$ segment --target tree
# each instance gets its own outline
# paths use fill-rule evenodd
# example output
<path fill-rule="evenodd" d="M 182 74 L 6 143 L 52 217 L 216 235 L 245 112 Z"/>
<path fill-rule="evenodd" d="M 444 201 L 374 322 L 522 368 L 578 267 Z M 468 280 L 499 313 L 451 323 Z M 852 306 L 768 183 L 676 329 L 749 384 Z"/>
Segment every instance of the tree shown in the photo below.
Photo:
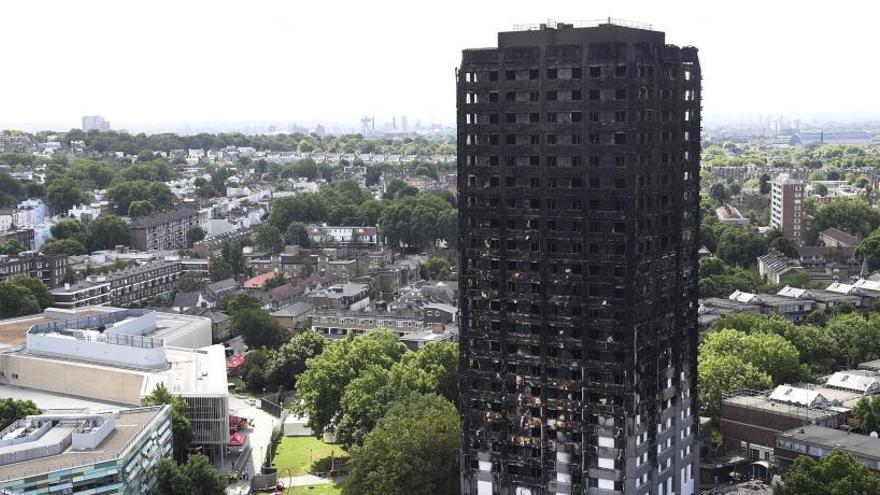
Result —
<path fill-rule="evenodd" d="M 771 377 L 754 366 L 732 355 L 723 355 L 708 353 L 700 353 L 698 359 L 698 386 L 699 402 L 703 410 L 702 414 L 716 418 L 720 416 L 721 400 L 724 393 L 740 388 L 766 389 L 772 385 Z"/>
<path fill-rule="evenodd" d="M 309 417 L 308 425 L 318 438 L 327 428 L 333 425 L 333 419 L 340 410 L 340 402 L 345 390 L 345 386 L 372 366 L 389 369 L 400 360 L 406 349 L 394 333 L 387 331 L 374 331 L 358 337 L 349 334 L 345 338 L 327 344 L 321 354 L 307 361 L 306 368 L 297 381 L 296 388 L 300 402 L 294 405 L 294 410 Z"/>
<path fill-rule="evenodd" d="M 147 215 L 152 214 L 155 210 L 153 203 L 147 200 L 137 200 L 130 203 L 127 214 L 130 217 L 134 218 Z"/>
<path fill-rule="evenodd" d="M 194 226 L 187 231 L 187 241 L 189 246 L 191 246 L 198 242 L 202 240 L 206 237 L 206 232 L 202 228 L 198 226 Z"/>
<path fill-rule="evenodd" d="M 825 197 L 828 193 L 828 189 L 826 185 L 824 184 L 814 184 L 813 187 L 813 191 L 818 195 L 822 197 Z"/>
<path fill-rule="evenodd" d="M 288 281 L 284 273 L 278 271 L 273 277 L 267 278 L 263 285 L 263 290 L 269 290 L 286 285 Z"/>
<path fill-rule="evenodd" d="M 862 397 L 856 404 L 852 411 L 853 416 L 859 424 L 864 434 L 868 434 L 872 432 L 880 432 L 880 396 L 875 395 L 870 397 Z"/>
<path fill-rule="evenodd" d="M 860 314 L 851 313 L 834 315 L 828 321 L 825 328 L 832 340 L 833 350 L 841 364 L 851 369 L 858 363 L 880 357 L 880 321 L 877 317 L 867 320 Z"/>
<path fill-rule="evenodd" d="M 188 458 L 186 463 L 183 467 L 183 473 L 191 482 L 194 488 L 194 495 L 223 495 L 227 484 L 224 476 L 215 469 L 207 457 L 203 455 L 193 455 Z"/>
<path fill-rule="evenodd" d="M 89 200 L 89 195 L 84 192 L 79 184 L 70 178 L 65 176 L 51 181 L 46 188 L 46 197 L 48 202 L 56 213 L 66 214 L 69 209 L 78 204 L 85 203 Z"/>
<path fill-rule="evenodd" d="M 310 248 L 312 245 L 311 240 L 309 236 L 307 227 L 304 223 L 295 221 L 290 223 L 285 232 L 285 241 L 291 245 L 298 245 L 304 248 Z"/>
<path fill-rule="evenodd" d="M 130 241 L 130 231 L 129 226 L 125 221 L 118 217 L 111 215 L 102 215 L 95 219 L 88 225 L 86 237 L 86 242 L 87 246 L 90 250 L 111 249 L 118 245 L 128 245 Z"/>
<path fill-rule="evenodd" d="M 154 495 L 172 494 L 177 495 L 221 495 L 225 493 L 227 483 L 222 473 L 217 471 L 205 455 L 191 455 L 187 459 L 185 464 L 179 465 L 167 459 L 161 459 L 156 466 L 156 485 L 153 490 Z"/>
<path fill-rule="evenodd" d="M 726 189 L 724 184 L 719 182 L 711 185 L 709 189 L 709 196 L 713 199 L 720 203 L 724 203 L 729 199 L 729 195 Z"/>
<path fill-rule="evenodd" d="M 246 355 L 240 370 L 240 374 L 248 389 L 258 392 L 262 392 L 266 386 L 266 367 L 269 361 L 270 351 L 265 349 L 258 349 L 249 351 Z"/>
<path fill-rule="evenodd" d="M 866 257 L 868 261 L 869 267 L 872 270 L 880 269 L 880 230 L 874 230 L 859 243 L 855 251 L 855 256 L 860 259 Z"/>
<path fill-rule="evenodd" d="M 864 238 L 880 226 L 880 212 L 872 208 L 864 199 L 859 197 L 851 198 L 838 198 L 833 198 L 830 202 L 819 207 L 812 221 L 809 233 L 811 240 L 816 238 L 819 232 L 830 227 L 835 227 Z"/>
<path fill-rule="evenodd" d="M 214 256 L 209 259 L 209 277 L 211 281 L 215 282 L 229 278 L 234 275 L 231 265 L 221 256 Z"/>
<path fill-rule="evenodd" d="M 164 182 L 150 182 L 146 180 L 130 180 L 126 181 L 118 182 L 108 190 L 108 196 L 116 207 L 117 214 L 122 215 L 128 214 L 132 203 L 140 201 L 149 201 L 156 211 L 163 211 L 173 206 L 174 200 L 174 195 L 169 188 Z"/>
<path fill-rule="evenodd" d="M 66 239 L 71 238 L 78 239 L 85 233 L 86 229 L 85 225 L 77 219 L 63 219 L 51 226 L 50 231 L 52 235 L 55 239 Z"/>
<path fill-rule="evenodd" d="M 230 330 L 233 334 L 242 336 L 249 348 L 272 347 L 280 345 L 285 341 L 287 334 L 275 318 L 263 309 L 242 309 L 230 314 Z"/>
<path fill-rule="evenodd" d="M 766 236 L 767 243 L 769 248 L 775 249 L 787 257 L 797 259 L 799 258 L 799 253 L 796 244 L 791 240 L 785 237 L 781 231 L 777 229 L 772 229 Z"/>
<path fill-rule="evenodd" d="M 166 458 L 161 458 L 157 464 L 155 470 L 156 484 L 152 492 L 154 495 L 175 494 L 192 494 L 194 490 L 191 480 L 184 474 L 182 469 L 174 462 Z"/>
<path fill-rule="evenodd" d="M 726 227 L 718 238 L 718 243 L 716 255 L 730 265 L 735 265 L 745 267 L 749 267 L 754 266 L 757 262 L 757 257 L 766 253 L 767 249 L 767 245 L 765 239 L 750 231 L 734 227 Z"/>
<path fill-rule="evenodd" d="M 284 247 L 284 241 L 282 237 L 281 232 L 277 227 L 267 223 L 264 223 L 255 228 L 254 235 L 254 242 L 264 250 L 274 254 L 280 253 Z"/>
<path fill-rule="evenodd" d="M 15 256 L 26 250 L 22 243 L 15 239 L 11 239 L 5 242 L 0 243 L 0 254 Z"/>
<path fill-rule="evenodd" d="M 201 274 L 194 272 L 184 272 L 175 284 L 175 290 L 182 292 L 191 292 L 203 290 L 207 284 Z"/>
<path fill-rule="evenodd" d="M 10 398 L 0 399 L 0 430 L 4 429 L 14 422 L 29 415 L 38 415 L 42 412 L 32 400 L 17 400 Z"/>
<path fill-rule="evenodd" d="M 238 275 L 245 273 L 245 262 L 241 244 L 236 241 L 225 241 L 221 248 L 221 255 L 228 264 L 233 274 Z"/>
<path fill-rule="evenodd" d="M 227 313 L 231 316 L 241 311 L 248 310 L 257 310 L 262 308 L 262 302 L 257 298 L 248 294 L 239 293 L 231 296 L 226 300 L 226 305 Z"/>
<path fill-rule="evenodd" d="M 774 495 L 870 495 L 880 493 L 880 477 L 867 467 L 853 459 L 850 455 L 835 449 L 829 455 L 817 460 L 805 455 L 798 456 L 786 476 L 783 484 L 774 488 Z"/>
<path fill-rule="evenodd" d="M 392 404 L 387 413 L 377 425 L 365 438 L 364 445 L 353 450 L 351 456 L 351 470 L 341 493 L 347 495 L 359 494 L 370 495 L 410 495 L 446 493 L 459 493 L 459 454 L 461 446 L 459 415 L 452 403 L 436 395 L 430 394 L 413 394 Z"/>
<path fill-rule="evenodd" d="M 160 382 L 148 396 L 144 397 L 143 402 L 146 406 L 166 405 L 171 405 L 172 435 L 174 459 L 179 463 L 186 459 L 188 448 L 194 437 L 193 428 L 191 423 L 188 417 L 189 409 L 187 402 L 182 397 L 171 394 L 167 389 L 164 384 Z"/>
<path fill-rule="evenodd" d="M 6 318 L 11 317 L 28 315 L 40 312 L 41 308 L 40 304 L 37 298 L 31 291 L 30 287 L 17 282 L 13 280 L 0 281 L 0 317 Z"/>
<path fill-rule="evenodd" d="M 432 257 L 428 259 L 422 269 L 422 278 L 432 280 L 438 280 L 441 272 L 445 270 L 449 272 L 449 263 L 443 258 Z"/>
<path fill-rule="evenodd" d="M 297 378 L 305 371 L 307 360 L 321 354 L 325 345 L 325 338 L 317 333 L 309 332 L 304 332 L 296 335 L 286 343 L 271 353 L 265 368 L 266 372 L 266 380 L 269 387 L 283 387 L 288 390 L 294 390 Z"/>
<path fill-rule="evenodd" d="M 766 173 L 761 175 L 759 185 L 759 190 L 760 194 L 769 194 L 771 189 L 771 177 Z"/>
<path fill-rule="evenodd" d="M 53 297 L 50 292 L 49 289 L 42 281 L 24 274 L 20 274 L 11 279 L 12 282 L 28 289 L 31 295 L 36 299 L 41 310 L 51 306 L 53 302 Z"/>
<path fill-rule="evenodd" d="M 774 333 L 755 332 L 747 333 L 731 329 L 722 329 L 709 332 L 704 338 L 699 347 L 699 353 L 704 354 L 731 355 L 754 366 L 758 370 L 769 375 L 776 384 L 795 381 L 801 377 L 800 362 L 800 357 L 796 348 L 781 336 Z"/>

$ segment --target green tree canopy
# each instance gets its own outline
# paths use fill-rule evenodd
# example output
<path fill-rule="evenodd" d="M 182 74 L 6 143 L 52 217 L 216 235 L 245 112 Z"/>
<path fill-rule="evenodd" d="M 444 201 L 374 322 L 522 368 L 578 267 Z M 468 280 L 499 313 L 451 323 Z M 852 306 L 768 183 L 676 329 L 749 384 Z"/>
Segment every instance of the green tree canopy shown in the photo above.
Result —
<path fill-rule="evenodd" d="M 340 410 L 340 403 L 346 386 L 372 366 L 389 369 L 400 360 L 406 349 L 394 333 L 387 331 L 375 331 L 356 338 L 351 334 L 340 340 L 328 343 L 321 354 L 307 361 L 307 368 L 300 376 L 296 384 L 297 396 L 301 401 L 293 407 L 297 412 L 307 414 L 309 418 L 308 426 L 319 437 L 326 429 Z"/>
<path fill-rule="evenodd" d="M 224 495 L 226 488 L 227 482 L 225 477 L 213 467 L 210 460 L 205 455 L 190 455 L 184 464 L 179 465 L 167 459 L 161 459 L 156 466 L 156 484 L 152 493 L 156 495 L 172 494 L 177 495 Z"/>
<path fill-rule="evenodd" d="M 172 434 L 173 450 L 174 456 L 178 463 L 186 459 L 187 457 L 188 448 L 194 437 L 193 428 L 188 416 L 189 408 L 186 400 L 179 396 L 171 394 L 163 383 L 159 383 L 148 396 L 144 397 L 143 401 L 144 405 L 149 406 L 163 405 L 167 404 L 171 406 Z"/>
<path fill-rule="evenodd" d="M 852 414 L 865 434 L 876 432 L 880 433 L 880 396 L 874 394 L 873 396 L 860 398 L 852 410 Z"/>
<path fill-rule="evenodd" d="M 79 241 L 72 239 L 51 239 L 44 243 L 40 250 L 43 254 L 52 255 L 78 255 L 87 254 L 88 252 L 87 248 Z"/>
<path fill-rule="evenodd" d="M 249 348 L 274 347 L 283 343 L 287 337 L 287 332 L 268 311 L 261 309 L 242 309 L 230 313 L 230 331 L 235 335 L 240 335 Z"/>
<path fill-rule="evenodd" d="M 787 474 L 782 485 L 774 488 L 774 495 L 871 495 L 880 493 L 880 477 L 867 467 L 856 461 L 849 455 L 839 450 L 834 450 L 831 454 L 818 460 L 805 455 L 798 456 Z"/>
<path fill-rule="evenodd" d="M 720 416 L 721 402 L 724 393 L 741 388 L 766 389 L 772 385 L 771 376 L 759 370 L 755 366 L 740 359 L 736 356 L 710 353 L 700 353 L 698 359 L 698 387 L 699 401 L 703 410 L 702 414 L 716 418 Z"/>
<path fill-rule="evenodd" d="M 73 238 L 79 240 L 79 236 L 81 236 L 86 232 L 86 228 L 84 224 L 78 220 L 74 219 L 62 219 L 50 227 L 50 232 L 55 239 L 64 239 Z"/>
<path fill-rule="evenodd" d="M 769 375 L 775 384 L 795 381 L 801 377 L 800 358 L 798 350 L 783 337 L 774 333 L 755 332 L 747 333 L 731 329 L 714 330 L 705 335 L 699 349 L 700 354 L 712 354 L 733 356 L 754 366 L 758 370 Z"/>
<path fill-rule="evenodd" d="M 130 229 L 128 224 L 120 218 L 112 215 L 101 215 L 90 223 L 87 228 L 86 241 L 87 247 L 91 250 L 112 249 L 117 245 L 128 245 L 130 241 Z"/>
<path fill-rule="evenodd" d="M 32 400 L 18 400 L 10 398 L 0 399 L 0 430 L 4 429 L 14 422 L 29 415 L 36 415 L 42 412 Z"/>
<path fill-rule="evenodd" d="M 366 437 L 363 446 L 355 448 L 351 455 L 351 470 L 343 489 L 343 494 L 374 495 L 426 495 L 459 493 L 459 455 L 461 447 L 461 437 L 459 415 L 452 403 L 436 395 L 412 394 L 390 405 L 387 413 Z"/>

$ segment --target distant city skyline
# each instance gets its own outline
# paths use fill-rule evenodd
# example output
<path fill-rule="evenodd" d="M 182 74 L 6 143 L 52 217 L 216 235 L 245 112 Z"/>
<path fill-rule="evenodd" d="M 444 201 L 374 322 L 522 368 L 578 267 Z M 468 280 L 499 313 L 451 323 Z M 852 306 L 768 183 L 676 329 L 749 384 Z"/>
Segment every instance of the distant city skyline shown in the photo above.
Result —
<path fill-rule="evenodd" d="M 873 46 L 873 23 L 880 5 L 844 0 L 822 10 L 801 9 L 795 18 L 789 5 L 748 0 L 720 13 L 715 5 L 690 0 L 662 3 L 635 1 L 556 2 L 549 6 L 518 0 L 501 3 L 446 2 L 417 10 L 395 2 L 357 4 L 335 1 L 307 4 L 264 0 L 245 10 L 235 2 L 220 1 L 205 5 L 161 0 L 149 4 L 129 5 L 57 2 L 34 3 L 16 1 L 4 6 L 7 19 L 15 19 L 0 34 L 0 44 L 7 47 L 4 64 L 14 72 L 0 82 L 5 98 L 0 124 L 1 128 L 78 128 L 82 116 L 100 114 L 113 122 L 113 128 L 143 131 L 163 122 L 181 126 L 195 123 L 285 121 L 356 127 L 362 115 L 375 115 L 378 121 L 407 114 L 411 128 L 416 123 L 454 123 L 454 73 L 462 47 L 495 45 L 495 31 L 511 30 L 517 24 L 615 17 L 651 23 L 657 29 L 669 33 L 667 43 L 698 45 L 706 74 L 704 104 L 706 123 L 741 114 L 853 114 L 859 119 L 880 119 L 880 100 L 869 98 L 880 69 L 866 61 L 858 47 Z"/>

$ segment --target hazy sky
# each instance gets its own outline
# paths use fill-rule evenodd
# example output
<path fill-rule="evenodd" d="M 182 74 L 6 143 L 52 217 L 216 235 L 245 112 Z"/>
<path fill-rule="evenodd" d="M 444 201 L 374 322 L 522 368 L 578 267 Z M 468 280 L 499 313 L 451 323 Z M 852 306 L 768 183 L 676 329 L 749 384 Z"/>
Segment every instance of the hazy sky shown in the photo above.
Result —
<path fill-rule="evenodd" d="M 376 115 L 378 123 L 391 115 L 408 115 L 410 120 L 454 122 L 454 71 L 463 48 L 494 46 L 498 30 L 510 30 L 513 24 L 617 17 L 650 23 L 667 33 L 667 43 L 698 46 L 704 75 L 704 106 L 706 115 L 745 112 L 765 113 L 880 112 L 878 41 L 880 1 L 789 2 L 759 1 L 523 1 L 442 0 L 429 2 L 302 0 L 49 1 L 4 0 L 1 7 L 0 123 L 58 122 L 78 126 L 81 115 L 101 113 L 113 123 L 282 120 L 354 122 L 362 115 Z"/>

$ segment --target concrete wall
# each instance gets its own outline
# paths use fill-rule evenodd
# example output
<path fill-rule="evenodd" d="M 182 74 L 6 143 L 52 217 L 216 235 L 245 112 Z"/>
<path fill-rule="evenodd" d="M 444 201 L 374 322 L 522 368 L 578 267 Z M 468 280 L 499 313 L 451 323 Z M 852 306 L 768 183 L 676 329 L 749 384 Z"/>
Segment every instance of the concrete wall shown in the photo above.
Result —
<path fill-rule="evenodd" d="M 27 334 L 27 346 L 28 352 L 68 357 L 91 361 L 120 364 L 126 366 L 160 369 L 167 368 L 167 361 L 164 347 L 160 346 L 152 347 L 137 347 L 126 345 L 117 345 L 99 341 L 63 337 L 56 334 Z M 142 337 L 133 336 L 129 339 L 142 339 Z M 114 337 L 107 334 L 107 338 Z M 125 338 L 124 334 L 119 336 Z"/>
<path fill-rule="evenodd" d="M 136 371 L 130 370 L 104 368 L 82 363 L 71 363 L 38 357 L 32 357 L 21 354 L 2 354 L 0 358 L 0 382 L 22 387 L 128 405 L 139 406 L 141 402 L 141 393 L 143 386 L 144 376 Z"/>

